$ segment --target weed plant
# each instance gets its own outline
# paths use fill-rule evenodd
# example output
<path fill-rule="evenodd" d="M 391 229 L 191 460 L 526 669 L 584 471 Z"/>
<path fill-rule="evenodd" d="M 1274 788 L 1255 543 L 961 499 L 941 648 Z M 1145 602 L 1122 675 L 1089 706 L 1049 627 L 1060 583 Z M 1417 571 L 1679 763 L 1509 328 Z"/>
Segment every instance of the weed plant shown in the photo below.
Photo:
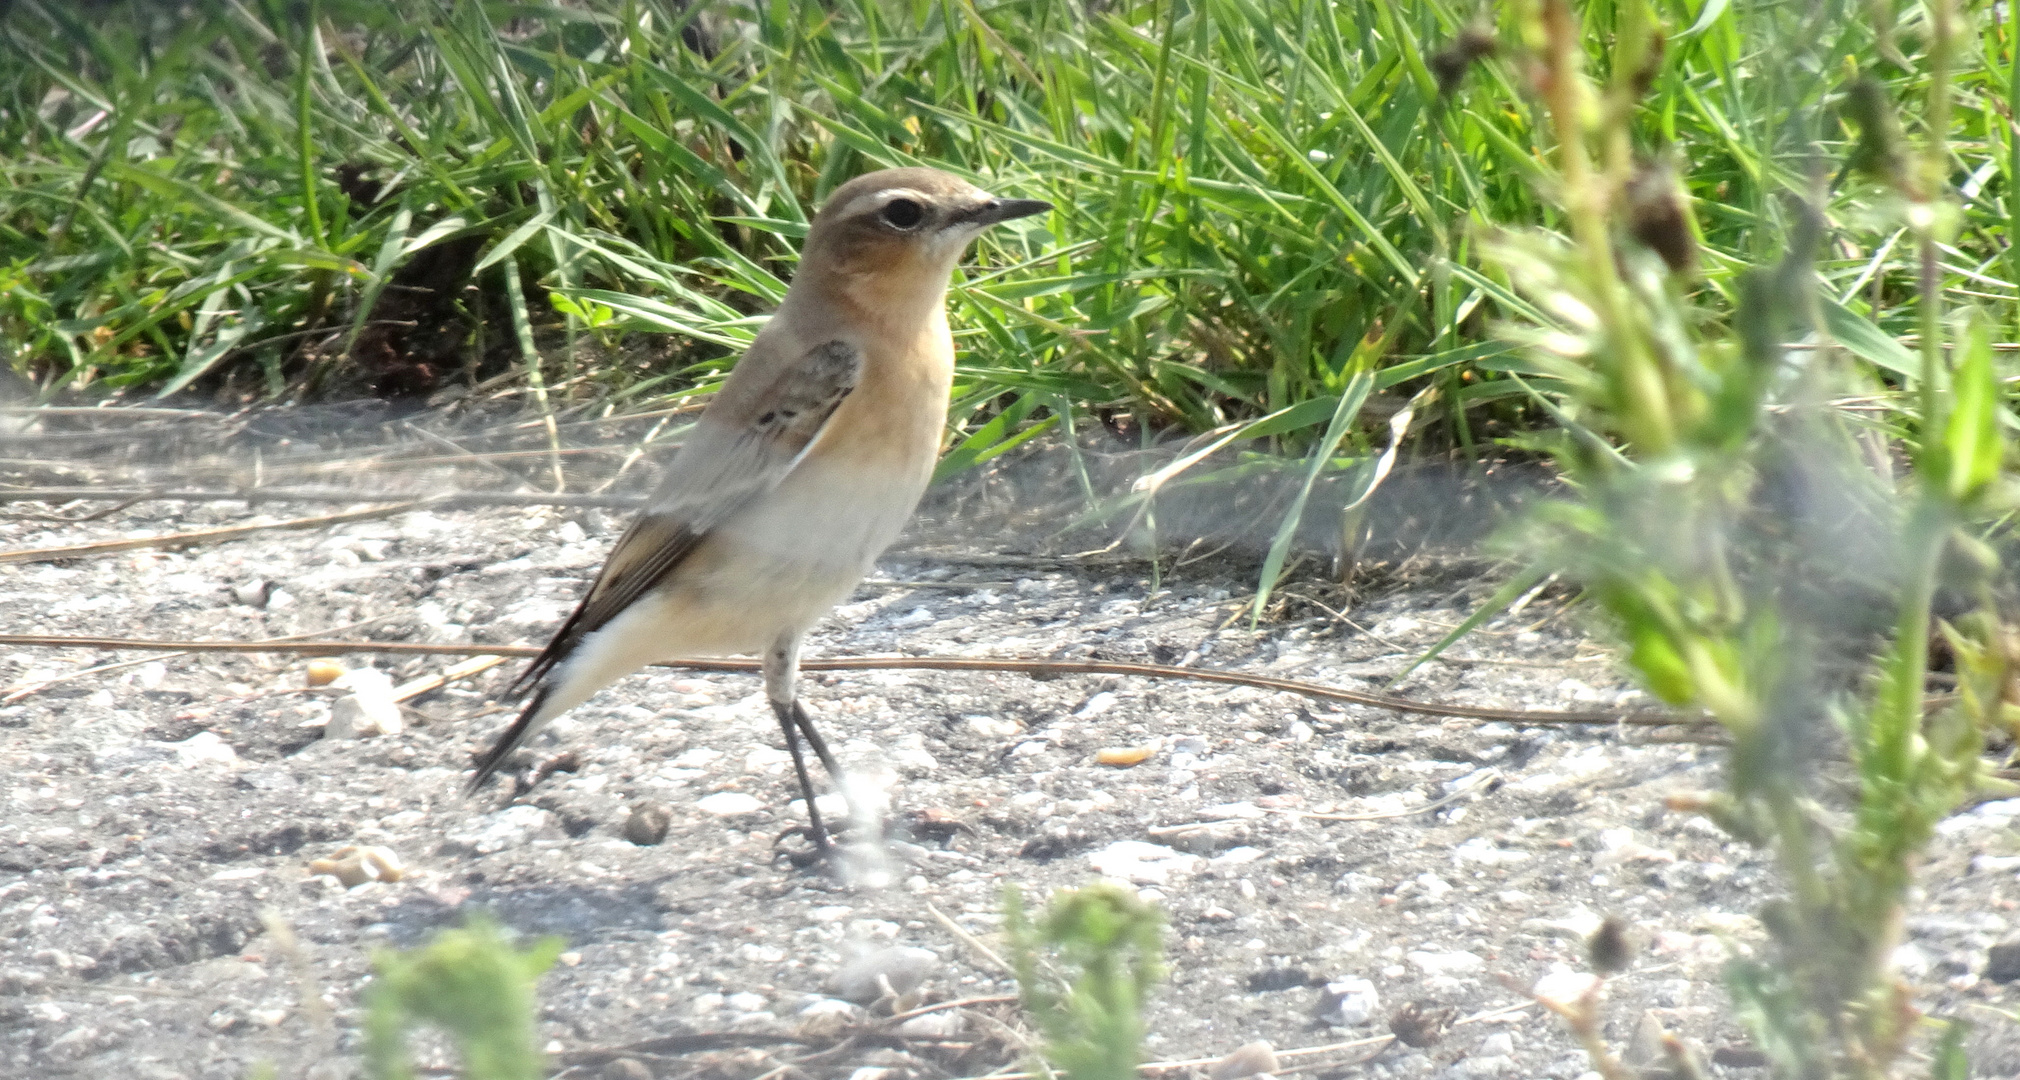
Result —
<path fill-rule="evenodd" d="M 480 919 L 465 927 L 441 931 L 426 945 L 407 951 L 381 951 L 374 956 L 375 979 L 367 991 L 365 1058 L 372 1080 L 412 1080 L 415 1074 L 407 1047 L 412 1030 L 423 1025 L 438 1027 L 450 1035 L 462 1056 L 465 1074 L 473 1080 L 536 1080 L 548 1073 L 537 1041 L 535 985 L 538 978 L 551 966 L 564 947 L 560 938 L 544 938 L 521 950 L 495 923 Z"/>
<path fill-rule="evenodd" d="M 1558 373 L 1556 456 L 1578 497 L 1545 507 L 1528 534 L 1550 565 L 1568 569 L 1610 615 L 1645 686 L 1668 703 L 1707 710 L 1732 739 L 1728 791 L 1677 802 L 1774 854 L 1787 894 L 1759 912 L 1770 941 L 1765 955 L 1734 958 L 1727 974 L 1737 1013 L 1780 1078 L 1901 1076 L 1921 1034 L 1910 990 L 1893 971 L 1915 867 L 1938 821 L 1978 786 L 1986 726 L 2001 721 L 2008 646 L 2001 624 L 2000 557 L 1987 541 L 2012 503 L 2006 406 L 1986 316 L 1975 305 L 1950 319 L 1936 281 L 1957 217 L 1943 117 L 1952 100 L 1952 60 L 1968 48 L 1967 22 L 1943 0 L 1928 5 L 1919 149 L 1869 83 L 1851 159 L 1834 163 L 1815 133 L 1824 126 L 1810 105 L 1789 113 L 1781 251 L 1735 278 L 1736 308 L 1726 320 L 1687 295 L 1689 219 L 1673 189 L 1644 190 L 1654 166 L 1633 147 L 1630 124 L 1660 58 L 1654 8 L 1641 2 L 1618 5 L 1622 36 L 1601 84 L 1590 80 L 1575 15 L 1565 0 L 1532 0 L 1523 45 L 1559 136 L 1551 186 L 1563 203 L 1570 238 L 1531 228 L 1483 233 L 1483 247 L 1541 317 L 1511 330 L 1534 364 Z M 1919 359 L 1903 379 L 1904 400 L 1875 427 L 1842 405 L 1872 377 L 1827 346 L 1830 297 L 1818 295 L 1817 255 L 1828 234 L 1828 170 L 1837 167 L 1882 188 L 1921 266 Z M 1932 636 L 1958 658 L 1959 696 L 1944 702 L 1926 698 Z M 1936 1076 L 1964 1075 L 1958 1023 L 1936 1040 Z M 1590 998 L 1566 1010 L 1582 1035 L 1593 1032 Z"/>
<path fill-rule="evenodd" d="M 1163 977 L 1162 916 L 1156 907 L 1137 897 L 1133 889 L 1110 884 L 1097 884 L 1086 888 L 1056 891 L 1035 923 L 1026 913 L 1020 892 L 1013 888 L 1006 893 L 1006 925 L 1021 1002 L 1044 1038 L 1037 1066 L 1046 1077 L 1061 1076 L 1068 1080 L 1136 1080 L 1145 1031 L 1142 1013 L 1149 991 Z"/>

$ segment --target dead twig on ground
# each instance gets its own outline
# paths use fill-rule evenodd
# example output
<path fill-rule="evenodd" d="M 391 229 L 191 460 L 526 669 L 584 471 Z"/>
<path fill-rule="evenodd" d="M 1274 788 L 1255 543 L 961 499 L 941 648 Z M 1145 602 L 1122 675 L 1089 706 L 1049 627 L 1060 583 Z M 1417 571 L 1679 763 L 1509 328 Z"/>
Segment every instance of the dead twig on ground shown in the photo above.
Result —
<path fill-rule="evenodd" d="M 1240 672 L 1122 661 L 881 656 L 812 658 L 801 661 L 805 671 L 884 670 L 921 670 L 1019 673 L 1041 678 L 1069 675 L 1113 675 L 1172 679 L 1237 685 L 1386 710 L 1530 726 L 1615 724 L 1656 727 L 1703 722 L 1699 718 L 1658 712 L 1524 710 L 1423 701 L 1308 682 Z M 0 634 L 0 646 L 89 648 L 106 650 L 137 649 L 171 652 L 273 652 L 317 656 L 364 652 L 418 655 L 533 657 L 541 650 L 531 646 L 321 640 L 281 642 L 179 641 L 67 635 Z M 670 660 L 654 665 L 692 670 L 757 674 L 761 666 L 758 660 L 721 658 Z"/>
<path fill-rule="evenodd" d="M 431 500 L 424 499 L 333 514 L 258 524 L 225 527 L 138 538 L 45 548 L 0 551 L 0 565 L 52 561 L 152 548 L 180 547 L 235 538 L 263 531 L 312 528 L 391 515 L 432 505 Z"/>
<path fill-rule="evenodd" d="M 145 501 L 226 502 L 288 502 L 361 503 L 383 498 L 384 494 L 332 487 L 294 487 L 223 489 L 116 488 L 94 487 L 0 488 L 0 503 L 28 501 L 63 503 L 85 500 L 117 500 L 122 507 Z M 468 491 L 424 497 L 431 510 L 500 506 L 510 507 L 541 506 L 635 509 L 643 505 L 643 499 L 624 496 L 556 493 Z"/>

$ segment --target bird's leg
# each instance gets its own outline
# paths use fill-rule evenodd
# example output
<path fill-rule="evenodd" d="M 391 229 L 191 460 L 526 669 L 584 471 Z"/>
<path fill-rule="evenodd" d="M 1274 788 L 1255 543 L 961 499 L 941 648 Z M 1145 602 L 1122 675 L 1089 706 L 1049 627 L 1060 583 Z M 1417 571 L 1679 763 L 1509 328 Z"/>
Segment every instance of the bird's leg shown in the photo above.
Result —
<path fill-rule="evenodd" d="M 869 822 L 860 813 L 849 791 L 842 769 L 797 697 L 798 655 L 800 639 L 796 633 L 780 636 L 765 656 L 764 667 L 767 695 L 784 733 L 808 810 L 812 835 L 817 848 L 826 850 L 830 838 L 822 822 L 799 743 L 802 735 L 830 776 L 848 809 L 851 821 Z"/>
<path fill-rule="evenodd" d="M 801 726 L 810 727 L 796 699 L 799 641 L 798 634 L 788 633 L 780 637 L 765 654 L 763 669 L 767 697 L 780 724 L 807 809 L 813 842 L 818 850 L 825 851 L 831 846 L 829 835 L 823 823 L 800 745 Z M 834 764 L 822 745 L 816 742 L 817 752 L 830 773 L 834 773 Z"/>
<path fill-rule="evenodd" d="M 851 824 L 869 831 L 874 836 L 882 836 L 881 823 L 874 818 L 864 814 L 854 801 L 839 765 L 814 726 L 809 714 L 795 699 L 790 707 L 794 721 L 830 775 L 849 812 Z"/>
<path fill-rule="evenodd" d="M 809 816 L 811 835 L 816 848 L 824 851 L 832 846 L 821 817 L 799 742 L 799 733 L 795 726 L 794 714 L 800 711 L 795 703 L 781 701 L 773 696 L 771 705 L 781 725 Z"/>
<path fill-rule="evenodd" d="M 842 782 L 842 774 L 838 764 L 814 726 L 810 716 L 796 698 L 790 703 L 793 722 L 803 734 L 807 742 L 837 785 L 846 802 L 849 796 Z"/>

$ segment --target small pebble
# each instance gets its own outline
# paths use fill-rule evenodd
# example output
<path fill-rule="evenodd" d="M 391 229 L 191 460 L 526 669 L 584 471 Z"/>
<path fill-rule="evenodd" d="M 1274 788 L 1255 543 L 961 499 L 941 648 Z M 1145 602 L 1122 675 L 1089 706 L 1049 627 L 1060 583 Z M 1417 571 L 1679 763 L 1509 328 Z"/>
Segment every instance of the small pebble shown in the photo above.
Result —
<path fill-rule="evenodd" d="M 904 1038 L 933 1039 L 951 1039 L 961 1035 L 966 1023 L 957 1011 L 948 1009 L 917 1016 L 903 1022 L 894 1029 L 894 1033 Z"/>
<path fill-rule="evenodd" d="M 1636 1068 L 1649 1068 L 1666 1060 L 1667 1056 L 1663 1045 L 1669 1033 L 1653 1010 L 1644 1010 L 1626 1047 L 1622 1052 L 1622 1062 Z"/>
<path fill-rule="evenodd" d="M 185 740 L 167 744 L 173 751 L 179 764 L 189 767 L 205 764 L 236 765 L 239 760 L 233 747 L 213 732 L 201 731 Z"/>
<path fill-rule="evenodd" d="M 393 685 L 389 676 L 384 672 L 369 668 L 362 668 L 346 673 L 328 685 L 352 691 L 332 704 L 330 717 L 324 728 L 324 737 L 333 740 L 359 739 L 377 735 L 395 735 L 404 731 L 404 721 L 399 704 L 393 699 Z"/>
<path fill-rule="evenodd" d="M 634 1058 L 626 1057 L 619 1057 L 606 1062 L 598 1074 L 599 1080 L 653 1080 L 653 1073 L 649 1068 Z"/>
<path fill-rule="evenodd" d="M 875 1001 L 888 992 L 903 995 L 919 988 L 941 963 L 938 955 L 927 949 L 905 946 L 893 946 L 868 951 L 843 964 L 833 976 L 832 983 L 836 996 L 849 1001 L 866 1004 Z"/>
<path fill-rule="evenodd" d="M 1140 841 L 1125 840 L 1116 842 L 1089 854 L 1088 859 L 1096 871 L 1106 876 L 1144 885 L 1167 885 L 1174 875 L 1184 876 L 1196 872 L 1205 861 L 1197 855 L 1177 851 L 1172 848 Z"/>
<path fill-rule="evenodd" d="M 1448 1027 L 1457 1015 L 1456 1007 L 1418 999 L 1405 1004 L 1390 1019 L 1390 1031 L 1405 1045 L 1421 1049 L 1434 1045 L 1442 1040 Z"/>
<path fill-rule="evenodd" d="M 1118 703 L 1118 698 L 1114 693 L 1107 691 L 1100 691 L 1091 696 L 1080 708 L 1073 713 L 1074 717 L 1084 719 L 1100 715 L 1112 708 Z"/>
<path fill-rule="evenodd" d="M 641 846 L 652 846 L 661 843 L 668 833 L 672 817 L 670 807 L 655 801 L 643 801 L 632 805 L 622 828 L 624 839 Z"/>
<path fill-rule="evenodd" d="M 274 583 L 261 579 L 256 579 L 233 587 L 234 598 L 241 604 L 262 609 L 266 608 L 275 590 Z"/>
<path fill-rule="evenodd" d="M 859 1021 L 860 1008 L 849 1002 L 833 998 L 818 998 L 800 1010 L 796 1032 L 799 1037 L 811 1040 L 832 1039 Z"/>
<path fill-rule="evenodd" d="M 2010 982 L 2020 979 L 2020 942 L 2010 942 L 1990 946 L 1987 963 L 1983 974 L 1985 978 L 1995 982 Z"/>

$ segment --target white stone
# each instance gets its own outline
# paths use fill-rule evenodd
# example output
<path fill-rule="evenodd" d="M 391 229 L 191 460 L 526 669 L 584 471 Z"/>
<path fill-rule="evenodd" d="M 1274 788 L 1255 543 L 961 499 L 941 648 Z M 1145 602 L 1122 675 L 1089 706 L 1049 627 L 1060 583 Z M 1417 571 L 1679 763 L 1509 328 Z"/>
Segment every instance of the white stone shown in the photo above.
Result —
<path fill-rule="evenodd" d="M 347 672 L 332 683 L 333 687 L 351 691 L 331 706 L 330 717 L 324 728 L 324 738 L 339 740 L 398 734 L 404 730 L 404 721 L 399 705 L 393 698 L 394 685 L 387 673 L 371 668 L 360 668 Z"/>
<path fill-rule="evenodd" d="M 1601 984 L 1600 978 L 1592 973 L 1567 970 L 1561 970 L 1546 974 L 1533 985 L 1532 994 L 1547 1006 L 1560 1009 L 1572 1008 Z"/>
<path fill-rule="evenodd" d="M 1406 953 L 1406 959 L 1426 974 L 1432 976 L 1455 976 L 1473 973 L 1485 968 L 1485 960 L 1476 954 L 1462 950 L 1439 952 L 1418 950 Z"/>
<path fill-rule="evenodd" d="M 723 757 L 723 752 L 708 748 L 694 748 L 681 753 L 669 762 L 673 767 L 687 769 L 705 769 Z"/>
<path fill-rule="evenodd" d="M 1380 1011 L 1380 998 L 1373 983 L 1365 978 L 1347 977 L 1327 983 L 1322 992 L 1316 1013 L 1321 1022 L 1335 1026 L 1351 1027 L 1367 1023 L 1376 1018 Z"/>
<path fill-rule="evenodd" d="M 1113 692 L 1101 691 L 1091 696 L 1073 715 L 1077 718 L 1089 718 L 1100 715 L 1114 707 L 1118 703 L 1118 698 Z"/>
<path fill-rule="evenodd" d="M 523 804 L 508 807 L 492 815 L 473 832 L 460 834 L 451 838 L 482 855 L 520 846 L 529 841 L 552 822 L 553 814 L 539 807 Z"/>
<path fill-rule="evenodd" d="M 984 715 L 969 715 L 962 718 L 971 733 L 982 737 L 995 738 L 1007 738 L 1017 735 L 1022 729 L 1021 725 L 1012 720 Z"/>
<path fill-rule="evenodd" d="M 186 767 L 208 764 L 235 765 L 239 760 L 233 748 L 213 732 L 201 731 L 185 740 L 169 744 L 173 749 L 178 763 Z"/>
<path fill-rule="evenodd" d="M 1531 858 L 1527 852 L 1499 848 L 1491 841 L 1483 837 L 1474 837 L 1453 848 L 1452 856 L 1455 862 L 1468 863 L 1485 866 L 1497 866 L 1522 862 Z"/>
<path fill-rule="evenodd" d="M 1099 873 L 1135 884 L 1168 885 L 1174 875 L 1189 875 L 1197 871 L 1205 861 L 1200 856 L 1177 851 L 1171 848 L 1141 841 L 1118 841 L 1088 855 L 1089 861 Z"/>
<path fill-rule="evenodd" d="M 763 809 L 762 801 L 746 793 L 731 791 L 722 791 L 703 797 L 695 802 L 695 807 L 703 812 L 719 816 L 734 816 L 753 812 Z"/>

